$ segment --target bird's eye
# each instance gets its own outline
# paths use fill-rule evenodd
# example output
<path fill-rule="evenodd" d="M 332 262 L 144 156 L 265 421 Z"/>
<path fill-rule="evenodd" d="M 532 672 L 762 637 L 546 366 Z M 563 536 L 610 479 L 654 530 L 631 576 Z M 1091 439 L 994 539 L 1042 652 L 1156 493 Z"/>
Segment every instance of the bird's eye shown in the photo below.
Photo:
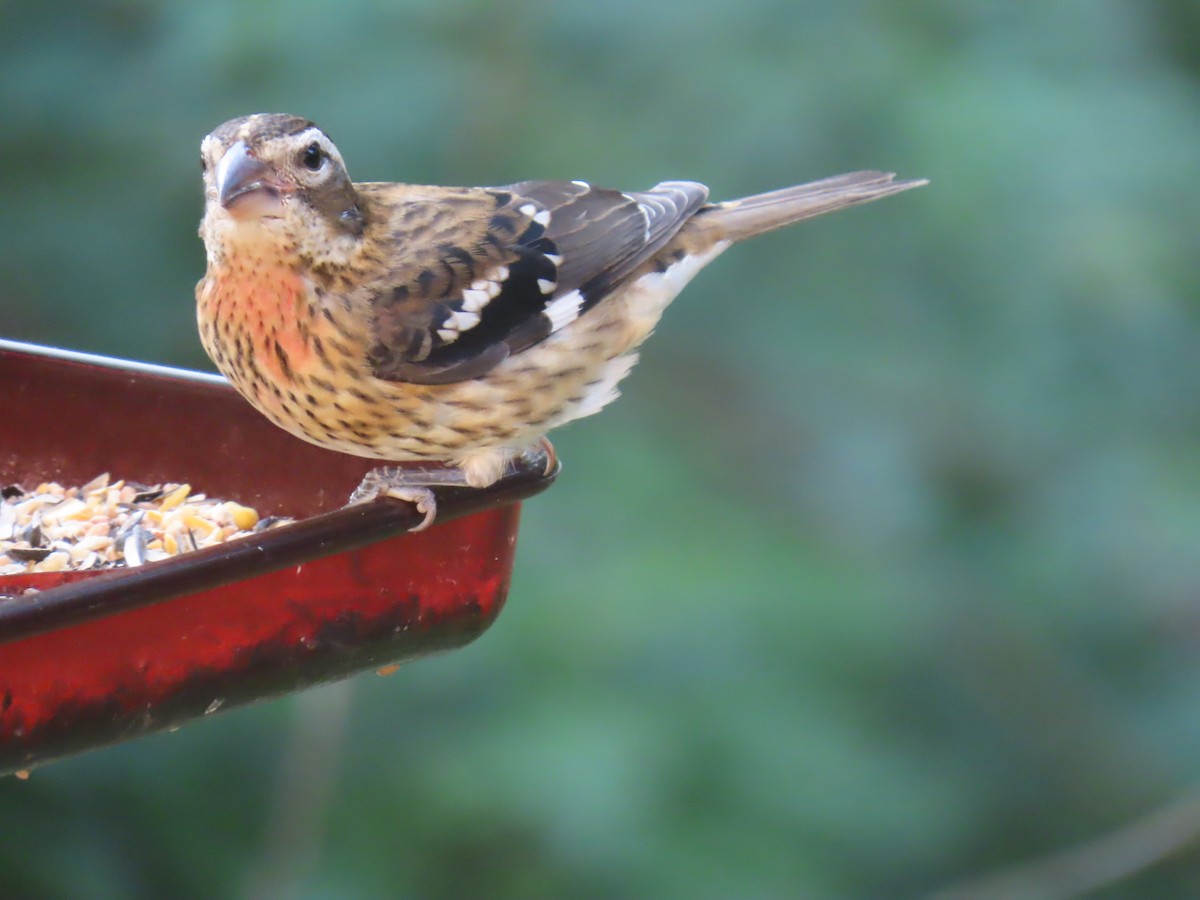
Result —
<path fill-rule="evenodd" d="M 301 158 L 301 162 L 303 166 L 312 171 L 316 171 L 320 169 L 324 160 L 324 155 L 319 145 L 314 141 L 304 150 Z"/>
<path fill-rule="evenodd" d="M 204 173 L 207 171 L 207 161 L 205 157 L 201 154 L 200 160 L 200 164 L 201 172 Z"/>

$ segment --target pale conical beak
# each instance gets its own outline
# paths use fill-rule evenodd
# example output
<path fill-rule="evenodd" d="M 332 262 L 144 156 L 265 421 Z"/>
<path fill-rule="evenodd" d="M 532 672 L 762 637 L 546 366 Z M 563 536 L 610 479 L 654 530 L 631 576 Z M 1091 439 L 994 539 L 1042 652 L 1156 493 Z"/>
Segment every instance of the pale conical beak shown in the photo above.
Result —
<path fill-rule="evenodd" d="M 215 175 L 215 182 L 220 203 L 226 209 L 239 217 L 264 216 L 278 211 L 281 206 L 280 185 L 270 177 L 270 168 L 252 154 L 244 142 L 239 141 L 227 150 L 218 163 Z"/>

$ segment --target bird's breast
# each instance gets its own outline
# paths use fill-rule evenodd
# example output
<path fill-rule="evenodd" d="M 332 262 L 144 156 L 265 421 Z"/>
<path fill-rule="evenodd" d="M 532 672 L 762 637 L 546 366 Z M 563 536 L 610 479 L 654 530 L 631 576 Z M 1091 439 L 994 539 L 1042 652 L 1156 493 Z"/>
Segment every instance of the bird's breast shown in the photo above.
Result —
<path fill-rule="evenodd" d="M 295 374 L 308 368 L 312 360 L 314 323 L 305 282 L 295 271 L 285 267 L 237 267 L 209 274 L 200 293 L 198 311 L 207 350 L 212 342 L 226 359 L 226 366 L 217 358 L 217 364 L 234 381 L 240 376 L 255 374 L 282 385 L 294 380 Z"/>

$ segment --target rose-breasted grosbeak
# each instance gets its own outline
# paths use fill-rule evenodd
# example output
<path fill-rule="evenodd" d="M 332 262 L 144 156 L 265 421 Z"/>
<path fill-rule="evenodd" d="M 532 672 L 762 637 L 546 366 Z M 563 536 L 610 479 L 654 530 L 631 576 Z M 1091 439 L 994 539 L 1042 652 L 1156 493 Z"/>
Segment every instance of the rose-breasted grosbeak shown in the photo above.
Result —
<path fill-rule="evenodd" d="M 350 181 L 340 153 L 326 134 L 302 117 L 262 113 L 225 122 L 204 139 L 201 151 L 207 207 L 199 230 L 207 249 L 207 273 L 197 287 L 199 329 L 204 347 L 223 374 L 260 412 L 299 438 L 342 452 L 388 461 L 424 460 L 445 465 L 384 469 L 355 494 L 357 500 L 383 493 L 416 501 L 430 523 L 434 508 L 430 485 L 452 483 L 483 487 L 497 480 L 514 457 L 538 445 L 551 428 L 598 411 L 617 396 L 617 389 L 666 306 L 693 276 L 732 243 L 811 217 L 909 189 L 924 181 L 895 181 L 891 173 L 859 172 L 723 203 L 709 203 L 703 184 L 667 181 L 645 192 L 619 192 L 576 181 L 529 181 L 495 188 L 453 188 Z"/>

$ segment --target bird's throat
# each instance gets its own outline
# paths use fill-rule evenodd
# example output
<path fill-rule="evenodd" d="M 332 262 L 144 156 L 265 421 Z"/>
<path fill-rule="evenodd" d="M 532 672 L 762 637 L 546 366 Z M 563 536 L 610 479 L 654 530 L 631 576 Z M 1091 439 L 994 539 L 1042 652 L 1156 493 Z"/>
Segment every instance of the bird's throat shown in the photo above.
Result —
<path fill-rule="evenodd" d="M 206 348 L 224 374 L 237 385 L 259 382 L 259 391 L 271 396 L 277 387 L 286 393 L 311 366 L 314 354 L 314 312 L 308 300 L 308 285 L 293 267 L 242 255 L 239 264 L 211 268 L 198 294 L 198 314 Z M 211 343 L 220 343 L 221 354 L 215 353 Z"/>

